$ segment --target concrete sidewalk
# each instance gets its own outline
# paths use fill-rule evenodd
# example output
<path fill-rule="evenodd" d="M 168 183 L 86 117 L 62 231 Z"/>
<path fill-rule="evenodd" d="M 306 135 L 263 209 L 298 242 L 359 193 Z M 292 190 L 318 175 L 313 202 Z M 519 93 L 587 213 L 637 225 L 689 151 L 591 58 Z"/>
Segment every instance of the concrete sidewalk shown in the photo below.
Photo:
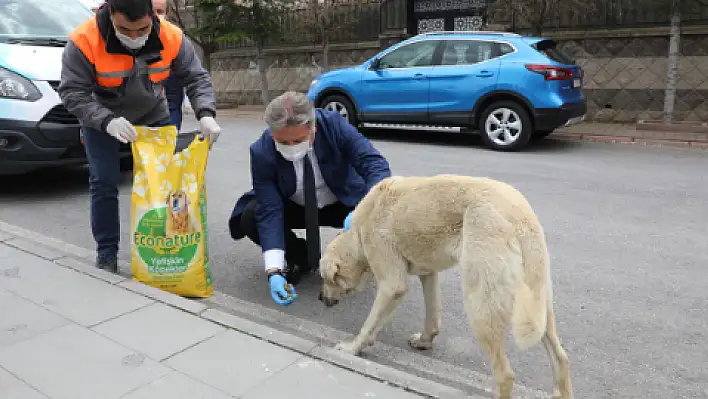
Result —
<path fill-rule="evenodd" d="M 97 269 L 80 261 L 45 248 L 31 249 L 31 242 L 0 232 L 0 399 L 141 399 L 198 399 L 216 399 L 237 398 L 249 399 L 382 398 L 393 399 L 469 397 L 451 389 L 382 368 L 305 340 L 263 327 L 192 300 L 185 299 Z"/>

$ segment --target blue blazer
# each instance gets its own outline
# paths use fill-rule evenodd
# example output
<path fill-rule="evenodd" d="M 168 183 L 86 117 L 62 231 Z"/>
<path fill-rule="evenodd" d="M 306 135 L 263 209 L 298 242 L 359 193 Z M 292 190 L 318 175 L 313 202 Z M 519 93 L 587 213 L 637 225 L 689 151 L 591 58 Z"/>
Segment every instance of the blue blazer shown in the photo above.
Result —
<path fill-rule="evenodd" d="M 316 108 L 316 132 L 313 146 L 324 181 L 340 202 L 354 208 L 375 184 L 392 175 L 387 161 L 360 132 L 338 113 Z M 245 194 L 237 201 L 229 221 L 229 226 L 231 237 L 237 240 L 245 236 L 240 224 L 243 210 L 252 199 L 257 198 L 256 217 L 262 250 L 284 249 L 284 203 L 296 192 L 296 177 L 293 163 L 283 158 L 276 148 L 269 129 L 267 129 L 250 147 L 251 170 L 253 189 Z"/>
<path fill-rule="evenodd" d="M 165 94 L 167 99 L 170 110 L 175 109 L 181 109 L 183 98 L 184 100 L 184 89 L 182 85 L 180 80 L 176 77 L 174 73 L 171 73 L 164 83 Z"/>

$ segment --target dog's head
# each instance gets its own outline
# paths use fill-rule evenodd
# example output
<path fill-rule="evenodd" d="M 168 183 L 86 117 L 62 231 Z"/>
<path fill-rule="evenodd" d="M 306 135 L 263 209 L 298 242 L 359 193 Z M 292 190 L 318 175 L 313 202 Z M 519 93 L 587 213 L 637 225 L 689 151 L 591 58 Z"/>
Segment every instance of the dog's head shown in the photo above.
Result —
<path fill-rule="evenodd" d="M 169 193 L 166 198 L 166 203 L 170 214 L 177 215 L 184 214 L 185 216 L 188 212 L 188 207 L 190 203 L 189 199 L 185 193 L 181 190 L 177 190 Z"/>
<path fill-rule="evenodd" d="M 351 232 L 339 234 L 327 247 L 324 252 L 319 264 L 320 275 L 323 279 L 323 285 L 318 299 L 328 307 L 334 306 L 347 295 L 361 290 L 364 286 L 373 276 L 367 263 L 360 253 L 359 244 Z"/>

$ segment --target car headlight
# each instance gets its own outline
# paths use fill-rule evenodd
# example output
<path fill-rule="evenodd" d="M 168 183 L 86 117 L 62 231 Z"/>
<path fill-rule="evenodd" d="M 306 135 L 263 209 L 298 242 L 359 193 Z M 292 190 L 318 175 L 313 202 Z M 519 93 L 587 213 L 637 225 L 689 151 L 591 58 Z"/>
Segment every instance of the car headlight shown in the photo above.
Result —
<path fill-rule="evenodd" d="M 36 86 L 29 80 L 20 75 L 6 69 L 0 67 L 0 98 L 5 99 L 12 99 L 28 101 L 35 101 L 41 98 L 42 96 Z"/>
<path fill-rule="evenodd" d="M 313 79 L 311 83 L 310 88 L 312 88 L 316 86 L 319 82 L 319 80 L 317 79 Z"/>

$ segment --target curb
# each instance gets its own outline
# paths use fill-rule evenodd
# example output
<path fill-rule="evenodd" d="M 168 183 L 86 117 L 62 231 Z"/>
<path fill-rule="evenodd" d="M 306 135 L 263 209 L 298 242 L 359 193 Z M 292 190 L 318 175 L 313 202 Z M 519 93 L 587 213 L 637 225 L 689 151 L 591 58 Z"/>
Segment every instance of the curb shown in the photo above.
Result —
<path fill-rule="evenodd" d="M 562 140 L 577 141 L 583 141 L 603 143 L 622 144 L 631 144 L 652 147 L 685 148 L 708 150 L 708 142 L 700 141 L 668 140 L 652 139 L 648 139 L 636 137 L 618 136 L 590 134 L 583 134 L 559 132 L 551 134 L 548 138 L 554 138 Z"/>
<path fill-rule="evenodd" d="M 460 390 L 401 371 L 394 368 L 334 350 L 332 347 L 276 330 L 207 305 L 208 299 L 189 299 L 137 282 L 124 273 L 114 274 L 95 268 L 91 263 L 92 255 L 91 251 L 0 221 L 0 242 L 56 264 L 165 304 L 223 326 L 315 359 L 319 360 L 401 389 L 433 399 L 482 398 L 495 397 L 492 392 L 485 392 L 473 396 Z M 125 271 L 126 263 L 121 265 Z"/>

